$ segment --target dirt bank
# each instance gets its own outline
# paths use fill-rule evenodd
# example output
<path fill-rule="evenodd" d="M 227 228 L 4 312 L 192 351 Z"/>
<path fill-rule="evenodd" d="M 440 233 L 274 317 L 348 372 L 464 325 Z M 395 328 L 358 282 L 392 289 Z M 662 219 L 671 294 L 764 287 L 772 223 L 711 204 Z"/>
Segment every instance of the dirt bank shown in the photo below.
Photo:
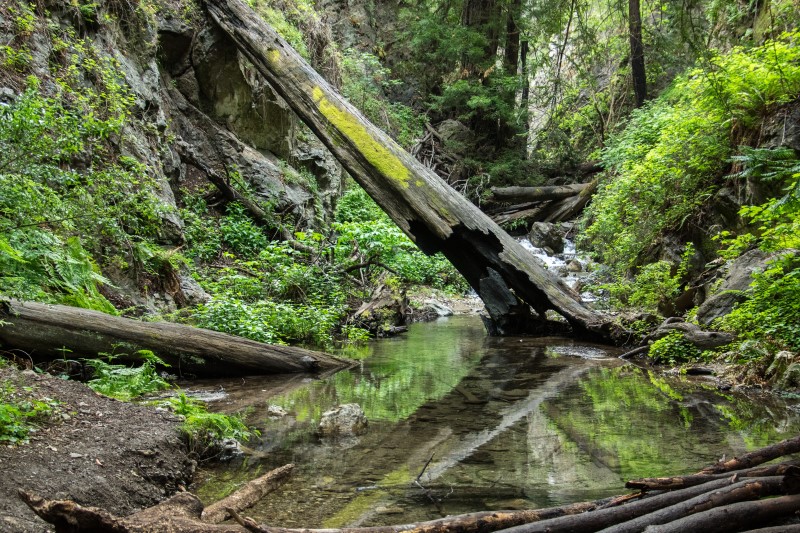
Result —
<path fill-rule="evenodd" d="M 119 515 L 126 515 L 157 503 L 191 481 L 195 463 L 188 457 L 178 429 L 180 422 L 174 415 L 148 407 L 121 402 L 98 395 L 81 383 L 59 379 L 53 376 L 3 369 L 0 373 L 0 383 L 12 382 L 19 393 L 55 399 L 61 402 L 56 415 L 32 436 L 29 444 L 17 446 L 0 446 L 0 532 L 48 531 L 50 526 L 37 518 L 18 498 L 17 490 L 22 488 L 52 499 L 71 499 L 81 504 L 101 507 Z"/>

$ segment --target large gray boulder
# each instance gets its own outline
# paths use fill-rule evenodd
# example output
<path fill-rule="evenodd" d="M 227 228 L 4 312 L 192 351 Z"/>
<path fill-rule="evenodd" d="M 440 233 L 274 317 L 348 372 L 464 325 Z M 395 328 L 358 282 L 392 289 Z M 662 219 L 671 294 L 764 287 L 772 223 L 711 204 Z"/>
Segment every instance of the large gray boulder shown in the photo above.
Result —
<path fill-rule="evenodd" d="M 562 253 L 564 249 L 564 238 L 560 226 L 558 225 L 546 222 L 534 222 L 529 233 L 528 238 L 533 246 L 539 248 L 549 248 L 555 253 Z"/>
<path fill-rule="evenodd" d="M 363 434 L 367 431 L 368 421 L 361 407 L 357 404 L 343 404 L 323 413 L 321 419 L 318 430 L 321 436 L 350 436 Z"/>
<path fill-rule="evenodd" d="M 729 265 L 722 283 L 699 307 L 697 313 L 697 320 L 700 325 L 707 326 L 714 320 L 730 313 L 736 304 L 744 301 L 746 297 L 745 292 L 753 281 L 753 276 L 755 272 L 763 271 L 769 261 L 776 258 L 778 254 L 764 252 L 758 249 L 754 249 L 733 260 Z"/>

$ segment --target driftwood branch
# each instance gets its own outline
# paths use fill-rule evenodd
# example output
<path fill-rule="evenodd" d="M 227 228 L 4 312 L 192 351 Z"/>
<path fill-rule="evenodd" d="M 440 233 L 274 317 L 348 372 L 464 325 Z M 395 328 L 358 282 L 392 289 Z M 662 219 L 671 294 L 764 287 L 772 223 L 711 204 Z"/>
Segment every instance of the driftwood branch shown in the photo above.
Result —
<path fill-rule="evenodd" d="M 239 512 L 250 507 L 259 501 L 267 494 L 273 491 L 283 483 L 291 474 L 294 468 L 294 464 L 287 464 L 250 481 L 237 491 L 223 499 L 208 506 L 202 511 L 201 520 L 210 523 L 221 523 L 230 516 L 229 511 Z"/>
<path fill-rule="evenodd" d="M 745 454 L 740 457 L 717 463 L 700 471 L 699 474 L 712 474 L 736 470 L 753 467 L 783 456 L 800 452 L 800 435 L 791 439 L 785 440 L 773 445 Z"/>
<path fill-rule="evenodd" d="M 682 476 L 651 478 L 644 478 L 628 481 L 625 486 L 630 489 L 636 489 L 645 491 L 654 490 L 673 490 L 702 484 L 713 480 L 736 475 L 740 478 L 745 477 L 757 477 L 785 475 L 792 470 L 798 470 L 798 462 L 791 462 L 721 473 L 715 474 L 697 474 Z"/>

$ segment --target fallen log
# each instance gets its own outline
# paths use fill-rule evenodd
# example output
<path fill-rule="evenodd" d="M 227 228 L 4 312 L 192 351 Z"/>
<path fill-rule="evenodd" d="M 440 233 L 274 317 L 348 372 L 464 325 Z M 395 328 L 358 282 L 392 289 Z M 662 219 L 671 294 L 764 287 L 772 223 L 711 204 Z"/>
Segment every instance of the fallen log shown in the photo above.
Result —
<path fill-rule="evenodd" d="M 588 187 L 590 183 L 581 183 L 577 184 L 554 186 L 525 187 L 519 186 L 504 187 L 500 188 L 494 187 L 491 188 L 491 200 L 497 202 L 517 203 L 530 202 L 539 202 L 553 200 L 558 200 L 575 196 Z"/>
<path fill-rule="evenodd" d="M 644 531 L 648 533 L 682 533 L 694 531 L 701 531 L 705 533 L 726 533 L 732 530 L 744 531 L 753 526 L 758 526 L 766 522 L 780 518 L 790 516 L 800 510 L 800 495 L 791 495 L 749 502 L 736 503 L 723 507 L 714 508 L 704 512 L 696 514 L 662 525 L 649 526 Z"/>
<path fill-rule="evenodd" d="M 750 479 L 729 486 L 702 494 L 695 497 L 626 522 L 601 530 L 604 533 L 638 533 L 650 525 L 666 524 L 690 515 L 744 501 L 755 500 L 769 496 L 797 493 L 800 484 L 796 476 L 775 476 Z"/>
<path fill-rule="evenodd" d="M 584 305 L 573 291 L 534 260 L 532 255 L 478 209 L 366 119 L 317 73 L 265 22 L 240 0 L 207 0 L 206 6 L 212 18 L 231 38 L 239 50 L 325 145 L 342 165 L 399 227 L 427 254 L 442 252 L 483 300 L 493 323 L 492 333 L 509 334 L 541 329 L 546 320 L 545 311 L 555 310 L 569 322 L 576 335 L 608 341 L 617 341 L 621 332 L 610 317 L 598 314 Z"/>
<path fill-rule="evenodd" d="M 753 467 L 783 456 L 800 452 L 800 436 L 791 439 L 787 439 L 776 444 L 745 454 L 738 458 L 734 458 L 727 461 L 722 461 L 701 470 L 698 474 L 712 474 L 736 470 Z"/>
<path fill-rule="evenodd" d="M 507 533 L 555 533 L 560 532 L 583 533 L 590 533 L 655 512 L 665 507 L 671 506 L 704 493 L 731 485 L 731 480 L 727 478 L 708 482 L 706 484 L 656 495 L 619 506 L 594 511 L 581 514 L 550 519 L 518 526 L 504 530 Z"/>
<path fill-rule="evenodd" d="M 18 495 L 39 517 L 55 526 L 56 533 L 187 533 L 243 533 L 243 528 L 237 524 L 224 525 L 203 523 L 200 518 L 203 506 L 199 499 L 191 493 L 185 492 L 179 493 L 157 505 L 138 512 L 128 517 L 117 517 L 102 509 L 91 507 L 85 507 L 68 500 L 46 500 L 34 494 L 20 490 Z"/>
<path fill-rule="evenodd" d="M 249 482 L 232 494 L 206 507 L 201 514 L 201 520 L 210 523 L 220 523 L 230 517 L 229 510 L 239 512 L 250 507 L 259 501 L 267 494 L 279 487 L 291 474 L 294 468 L 294 464 L 288 464 L 282 467 L 275 469 Z"/>
<path fill-rule="evenodd" d="M 646 491 L 651 490 L 673 490 L 701 484 L 728 476 L 735 475 L 739 477 L 759 477 L 784 475 L 791 471 L 800 469 L 797 462 L 792 462 L 716 474 L 697 474 L 682 476 L 651 478 L 643 478 L 629 481 L 625 484 L 626 488 Z"/>
<path fill-rule="evenodd" d="M 100 353 L 112 353 L 121 360 L 138 360 L 135 353 L 140 350 L 150 350 L 171 366 L 174 372 L 216 377 L 278 373 L 313 372 L 348 366 L 345 361 L 323 353 L 294 347 L 266 344 L 218 332 L 168 322 L 145 322 L 109 315 L 101 312 L 67 306 L 9 300 L 0 302 L 0 318 L 4 323 L 0 328 L 0 342 L 4 347 L 22 349 L 35 359 L 48 358 L 62 358 L 67 352 L 72 357 L 96 358 Z"/>

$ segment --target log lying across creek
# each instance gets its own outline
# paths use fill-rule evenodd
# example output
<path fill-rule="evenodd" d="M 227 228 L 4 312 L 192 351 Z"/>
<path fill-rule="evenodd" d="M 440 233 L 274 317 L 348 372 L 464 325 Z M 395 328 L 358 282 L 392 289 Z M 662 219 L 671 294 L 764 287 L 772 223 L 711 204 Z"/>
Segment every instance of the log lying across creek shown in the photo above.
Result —
<path fill-rule="evenodd" d="M 81 506 L 69 500 L 48 500 L 20 490 L 20 496 L 39 517 L 56 526 L 56 532 L 93 531 L 172 533 L 195 532 L 322 533 L 486 533 L 501 531 L 516 533 L 546 532 L 553 533 L 590 533 L 679 532 L 700 531 L 704 533 L 736 531 L 800 532 L 797 514 L 800 510 L 800 470 L 795 461 L 759 467 L 761 463 L 800 450 L 800 436 L 730 460 L 718 463 L 691 475 L 629 481 L 627 486 L 642 488 L 640 492 L 594 501 L 536 510 L 490 511 L 451 516 L 429 521 L 395 525 L 333 529 L 291 529 L 260 524 L 239 514 L 256 501 L 252 494 L 262 494 L 272 489 L 291 472 L 292 465 L 285 466 L 248 483 L 236 493 L 208 508 L 213 512 L 203 512 L 203 504 L 191 493 L 180 493 L 160 504 L 126 517 L 116 517 L 101 509 Z M 218 523 L 223 511 L 235 520 Z M 730 469 L 748 467 L 742 471 Z"/>
<path fill-rule="evenodd" d="M 101 353 L 114 354 L 122 360 L 136 359 L 135 354 L 138 350 L 150 350 L 171 366 L 171 372 L 201 376 L 231 376 L 321 371 L 346 367 L 348 363 L 327 354 L 294 347 L 266 344 L 218 332 L 167 322 L 146 322 L 113 316 L 101 312 L 66 306 L 11 300 L 0 302 L 0 343 L 5 350 L 15 349 L 23 351 L 35 360 L 59 358 L 97 357 Z"/>
<path fill-rule="evenodd" d="M 232 40 L 243 55 L 327 147 L 342 165 L 399 227 L 427 254 L 442 252 L 484 301 L 492 321 L 489 331 L 498 334 L 545 331 L 549 324 L 544 313 L 549 310 L 555 310 L 568 321 L 576 335 L 604 341 L 620 341 L 622 332 L 612 319 L 587 308 L 574 291 L 536 262 L 531 254 L 482 212 L 370 122 L 350 104 L 266 23 L 241 0 L 207 0 L 205 4 L 212 18 Z"/>

